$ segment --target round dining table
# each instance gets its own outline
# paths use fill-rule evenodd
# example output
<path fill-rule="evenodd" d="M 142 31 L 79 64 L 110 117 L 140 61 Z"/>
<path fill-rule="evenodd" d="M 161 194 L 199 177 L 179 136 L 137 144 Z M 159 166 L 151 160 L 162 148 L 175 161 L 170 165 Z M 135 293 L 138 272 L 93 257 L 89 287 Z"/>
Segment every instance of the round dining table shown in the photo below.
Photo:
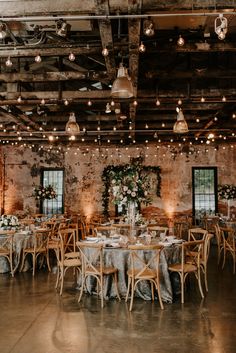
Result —
<path fill-rule="evenodd" d="M 175 275 L 172 279 L 168 269 L 168 265 L 179 262 L 181 253 L 181 245 L 176 243 L 175 244 L 166 242 L 167 243 L 160 243 L 164 246 L 160 256 L 160 279 L 161 295 L 163 302 L 172 303 L 174 296 L 179 290 L 179 279 Z M 126 296 L 127 288 L 127 271 L 130 265 L 130 253 L 127 247 L 122 247 L 111 241 L 113 240 L 97 239 L 98 242 L 104 241 L 104 248 L 103 253 L 105 266 L 112 266 L 118 268 L 118 287 L 120 296 L 124 298 Z M 151 294 L 150 285 L 145 280 L 137 285 L 136 296 L 143 298 L 145 300 L 151 300 Z M 107 299 L 116 297 L 116 292 L 113 280 L 112 282 L 108 275 L 104 280 L 104 290 L 105 298 Z M 87 291 L 91 294 L 96 292 L 96 284 L 94 279 L 91 276 L 87 282 Z M 92 249 L 86 248 L 86 254 L 88 257 L 92 257 Z M 147 252 L 142 250 L 143 256 L 150 256 Z M 92 242 L 97 241 L 88 239 L 82 242 Z"/>

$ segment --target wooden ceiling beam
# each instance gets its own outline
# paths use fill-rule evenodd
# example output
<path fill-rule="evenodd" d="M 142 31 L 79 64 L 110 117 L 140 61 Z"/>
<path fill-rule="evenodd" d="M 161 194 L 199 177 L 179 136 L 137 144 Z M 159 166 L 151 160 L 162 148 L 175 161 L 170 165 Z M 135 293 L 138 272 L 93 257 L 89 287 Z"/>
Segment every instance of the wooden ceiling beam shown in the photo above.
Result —
<path fill-rule="evenodd" d="M 105 20 L 98 20 L 98 22 L 100 34 L 102 45 L 102 49 L 107 48 L 109 52 L 108 56 L 104 56 L 107 72 L 110 79 L 110 80 L 114 80 L 116 76 L 116 67 L 114 51 L 113 40 L 111 21 L 111 20 L 107 19 Z M 95 0 L 96 8 L 96 14 L 99 15 L 109 15 L 110 11 L 109 5 L 109 1 L 107 0 Z"/>

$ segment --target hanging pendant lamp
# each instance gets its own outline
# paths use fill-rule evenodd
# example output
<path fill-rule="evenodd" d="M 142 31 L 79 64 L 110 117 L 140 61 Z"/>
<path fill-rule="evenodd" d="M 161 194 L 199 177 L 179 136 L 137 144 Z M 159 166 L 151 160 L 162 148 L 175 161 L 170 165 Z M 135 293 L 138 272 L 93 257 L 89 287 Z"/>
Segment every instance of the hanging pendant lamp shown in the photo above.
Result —
<path fill-rule="evenodd" d="M 121 62 L 118 70 L 117 77 L 113 83 L 111 91 L 111 96 L 114 98 L 130 98 L 134 96 L 134 92 L 132 82 L 129 76 L 128 75 L 127 68 L 124 67 L 122 63 Z"/>
<path fill-rule="evenodd" d="M 182 134 L 183 133 L 187 133 L 189 131 L 187 123 L 184 117 L 184 115 L 181 108 L 178 108 L 176 109 L 178 114 L 177 115 L 177 120 L 174 125 L 173 128 L 173 132 L 176 133 Z"/>
<path fill-rule="evenodd" d="M 80 128 L 76 121 L 75 113 L 73 112 L 71 112 L 69 118 L 68 122 L 67 122 L 65 130 L 66 132 L 71 134 L 78 133 L 80 132 Z"/>

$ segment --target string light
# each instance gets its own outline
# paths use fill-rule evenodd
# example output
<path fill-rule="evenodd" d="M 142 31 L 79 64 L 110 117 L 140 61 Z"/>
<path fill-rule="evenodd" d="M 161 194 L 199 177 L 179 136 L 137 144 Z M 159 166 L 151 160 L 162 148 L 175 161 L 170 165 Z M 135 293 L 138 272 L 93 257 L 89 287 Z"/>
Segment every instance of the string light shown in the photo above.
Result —
<path fill-rule="evenodd" d="M 35 61 L 35 62 L 39 63 L 43 60 L 42 59 L 40 55 L 39 53 L 37 56 L 36 54 Z"/>
<path fill-rule="evenodd" d="M 5 63 L 7 67 L 11 67 L 13 64 L 9 55 Z"/>
<path fill-rule="evenodd" d="M 74 53 L 71 52 L 69 55 L 69 57 L 68 57 L 70 61 L 75 61 L 75 57 Z"/>
<path fill-rule="evenodd" d="M 140 53 L 144 53 L 146 51 L 146 47 L 143 43 L 142 41 L 139 46 L 139 51 Z"/>
<path fill-rule="evenodd" d="M 103 47 L 102 54 L 105 58 L 106 57 L 109 55 L 109 52 L 106 46 L 104 49 Z"/>

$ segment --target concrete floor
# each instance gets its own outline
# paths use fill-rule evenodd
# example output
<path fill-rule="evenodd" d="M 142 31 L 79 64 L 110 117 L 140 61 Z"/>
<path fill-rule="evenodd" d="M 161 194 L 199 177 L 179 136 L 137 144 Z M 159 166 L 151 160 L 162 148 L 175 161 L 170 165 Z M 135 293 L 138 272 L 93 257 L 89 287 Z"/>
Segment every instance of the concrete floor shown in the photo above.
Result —
<path fill-rule="evenodd" d="M 100 307 L 100 301 L 95 297 L 85 296 L 81 304 L 77 304 L 78 293 L 73 286 L 72 281 L 66 282 L 64 293 L 62 298 L 54 291 L 55 275 L 44 272 L 38 272 L 33 280 L 31 273 L 17 273 L 14 279 L 7 274 L 0 275 L 0 353 L 118 353 L 158 353 L 203 353 L 207 352 L 216 353 L 232 353 L 236 351 L 236 275 L 232 275 L 232 262 L 228 261 L 224 270 L 218 269 L 214 250 L 210 257 L 209 282 L 209 292 L 205 299 L 201 300 L 195 284 L 190 284 L 191 297 L 186 293 L 186 303 L 182 306 L 178 297 L 173 304 L 165 304 L 165 310 L 161 311 L 158 303 L 146 302 L 140 299 L 135 299 L 133 312 L 129 313 L 127 304 L 123 301 L 109 300 L 102 311 Z"/>

